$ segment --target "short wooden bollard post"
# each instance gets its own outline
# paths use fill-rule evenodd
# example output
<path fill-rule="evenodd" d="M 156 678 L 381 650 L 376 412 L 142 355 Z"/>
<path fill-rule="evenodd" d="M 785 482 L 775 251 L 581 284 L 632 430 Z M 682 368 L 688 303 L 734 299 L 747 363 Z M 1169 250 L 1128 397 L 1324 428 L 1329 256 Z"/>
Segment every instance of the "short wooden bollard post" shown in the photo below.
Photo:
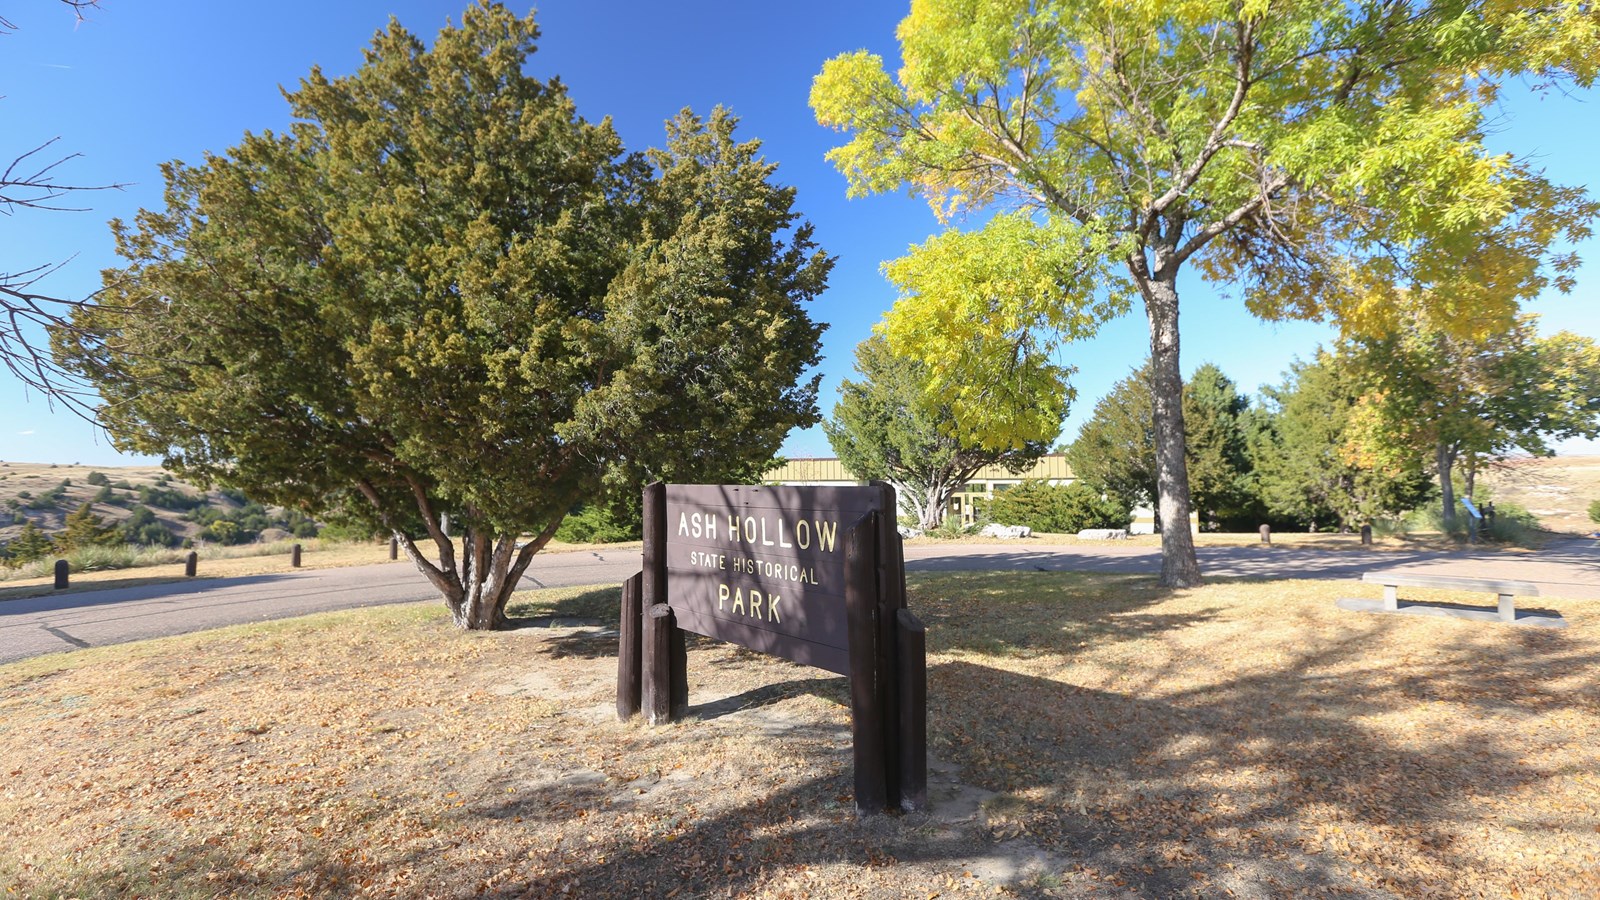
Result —
<path fill-rule="evenodd" d="M 69 563 L 64 558 L 56 561 L 54 568 L 54 589 L 66 589 L 69 585 Z"/>
<path fill-rule="evenodd" d="M 302 546 L 299 544 L 293 544 L 291 550 L 291 567 L 298 568 L 302 566 Z"/>
<path fill-rule="evenodd" d="M 1259 529 L 1260 539 L 1261 543 L 1270 544 L 1271 542 L 1271 530 L 1270 525 L 1262 524 Z"/>
<path fill-rule="evenodd" d="M 398 549 L 399 543 L 397 537 L 391 537 L 389 541 L 389 560 L 398 560 Z"/>
<path fill-rule="evenodd" d="M 185 571 L 184 573 L 186 577 L 195 577 L 197 570 L 197 552 L 191 551 L 185 556 Z"/>
<path fill-rule="evenodd" d="M 1363 525 L 1360 532 L 1362 545 L 1372 545 L 1372 528 L 1370 524 L 1366 525 Z"/>
<path fill-rule="evenodd" d="M 641 646 L 642 610 L 641 605 L 642 573 L 633 576 L 623 583 L 619 627 L 619 647 L 617 701 L 617 713 L 619 720 L 626 720 L 639 713 L 641 708 Z"/>

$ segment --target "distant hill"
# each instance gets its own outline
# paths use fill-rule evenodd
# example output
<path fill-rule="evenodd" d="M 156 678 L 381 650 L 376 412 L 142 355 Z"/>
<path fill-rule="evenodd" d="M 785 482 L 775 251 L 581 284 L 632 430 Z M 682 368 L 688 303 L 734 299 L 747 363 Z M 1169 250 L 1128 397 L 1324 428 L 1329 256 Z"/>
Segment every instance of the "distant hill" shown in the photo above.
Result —
<path fill-rule="evenodd" d="M 314 535 L 316 526 L 305 516 L 255 504 L 236 492 L 202 489 L 176 478 L 157 466 L 105 467 L 0 461 L 0 544 L 12 541 L 29 521 L 52 536 L 63 529 L 66 517 L 85 503 L 92 503 L 92 511 L 108 526 L 128 532 L 134 543 L 179 546 L 187 542 L 228 544 Z"/>
<path fill-rule="evenodd" d="M 1507 460 L 1479 476 L 1490 486 L 1495 502 L 1513 502 L 1527 509 L 1538 518 L 1542 526 L 1551 531 L 1575 533 L 1590 533 L 1600 529 L 1587 515 L 1588 504 L 1600 498 L 1600 456 L 1560 456 L 1551 458 L 1530 458 Z"/>

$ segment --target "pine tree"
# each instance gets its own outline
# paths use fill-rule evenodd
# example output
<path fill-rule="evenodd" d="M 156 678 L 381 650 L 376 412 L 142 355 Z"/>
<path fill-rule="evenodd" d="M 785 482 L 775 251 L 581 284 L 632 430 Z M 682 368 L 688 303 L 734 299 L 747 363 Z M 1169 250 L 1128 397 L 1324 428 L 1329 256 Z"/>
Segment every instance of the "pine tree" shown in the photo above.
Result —
<path fill-rule="evenodd" d="M 101 518 L 92 512 L 92 503 L 84 503 L 65 519 L 65 529 L 57 536 L 57 544 L 62 552 L 69 552 L 91 546 L 104 544 L 113 539 L 114 529 L 107 527 Z"/>
<path fill-rule="evenodd" d="M 14 565 L 21 565 L 47 556 L 55 550 L 55 542 L 31 520 L 28 519 L 19 535 L 8 544 L 6 548 Z"/>

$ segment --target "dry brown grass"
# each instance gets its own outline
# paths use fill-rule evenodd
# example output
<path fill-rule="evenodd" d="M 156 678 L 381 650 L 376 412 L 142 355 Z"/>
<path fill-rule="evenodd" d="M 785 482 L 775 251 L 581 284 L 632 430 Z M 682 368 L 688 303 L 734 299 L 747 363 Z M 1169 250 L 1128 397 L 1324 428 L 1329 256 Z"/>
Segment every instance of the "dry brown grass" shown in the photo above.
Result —
<path fill-rule="evenodd" d="M 240 577 L 293 571 L 289 542 L 279 542 L 268 548 L 252 545 L 209 548 L 197 565 L 197 577 L 213 578 Z M 390 562 L 387 542 L 339 542 L 308 539 L 302 542 L 302 569 L 319 569 L 369 565 Z M 185 581 L 184 564 L 179 562 L 148 566 L 71 573 L 67 592 L 111 589 L 146 584 Z M 58 594 L 52 576 L 36 578 L 0 578 L 0 601 Z M 553 541 L 540 552 L 553 553 L 591 550 L 638 551 L 643 543 L 588 544 Z M 411 562 L 402 554 L 397 562 L 409 566 Z M 425 542 L 419 545 L 425 552 L 430 546 Z"/>
<path fill-rule="evenodd" d="M 255 545 L 212 549 L 219 553 L 235 552 L 241 555 L 200 559 L 197 565 L 197 576 L 206 578 L 237 577 L 293 571 L 287 543 L 270 554 L 259 554 Z M 71 573 L 68 591 L 98 590 L 185 580 L 183 562 L 130 568 Z M 324 542 L 312 538 L 302 542 L 302 569 L 315 569 L 365 565 L 389 562 L 387 543 Z M 6 579 L 0 589 L 0 601 L 59 593 L 53 590 L 53 577 Z M 412 565 L 403 555 L 398 562 L 407 565 Z"/>
<path fill-rule="evenodd" d="M 1359 534 L 1274 532 L 1269 539 L 1274 546 L 1308 550 L 1347 551 L 1405 551 L 1459 549 L 1462 543 L 1440 533 L 1420 533 L 1397 535 L 1375 535 L 1371 545 L 1362 545 Z M 1128 546 L 1158 548 L 1162 545 L 1158 534 L 1134 535 L 1113 541 L 1082 539 L 1073 534 L 1037 532 L 1028 538 L 1014 539 L 987 537 L 976 534 L 950 538 L 922 535 L 905 541 L 908 546 L 951 544 L 982 544 L 1005 545 L 1026 549 L 1030 546 Z M 1223 533 L 1204 532 L 1194 535 L 1195 546 L 1254 546 L 1261 543 L 1259 532 L 1243 533 L 1231 532 Z M 1509 552 L 1524 552 L 1523 548 L 1504 547 Z"/>
<path fill-rule="evenodd" d="M 1600 877 L 1599 611 L 1578 602 L 1561 604 L 1572 627 L 1562 632 L 1337 611 L 1333 597 L 1362 587 L 1314 582 L 1226 583 L 1171 593 L 1135 576 L 914 574 L 912 606 L 929 622 L 931 748 L 969 783 L 997 792 L 974 819 L 949 823 L 924 815 L 858 822 L 852 814 L 844 680 L 705 640 L 690 645 L 691 721 L 659 730 L 613 720 L 614 640 L 593 627 L 458 634 L 430 604 L 354 611 L 30 660 L 0 669 L 0 883 L 25 896 L 219 896 L 924 897 L 995 893 L 972 860 L 988 853 L 1037 853 L 1046 871 L 1003 889 L 1020 896 L 1588 896 Z M 616 591 L 583 589 L 525 594 L 522 613 L 615 616 Z"/>

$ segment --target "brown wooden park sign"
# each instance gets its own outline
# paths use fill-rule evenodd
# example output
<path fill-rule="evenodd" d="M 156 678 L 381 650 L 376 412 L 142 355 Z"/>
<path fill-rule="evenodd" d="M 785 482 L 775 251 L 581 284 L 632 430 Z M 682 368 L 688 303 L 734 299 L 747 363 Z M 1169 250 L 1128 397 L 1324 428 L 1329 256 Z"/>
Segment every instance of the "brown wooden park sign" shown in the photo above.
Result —
<path fill-rule="evenodd" d="M 857 810 L 864 814 L 926 807 L 926 678 L 924 625 L 906 608 L 903 548 L 896 527 L 894 488 L 881 483 L 858 487 L 687 485 L 654 483 L 645 488 L 643 505 L 644 569 L 624 584 L 621 618 L 617 712 L 624 720 L 642 711 L 650 725 L 682 719 L 688 709 L 685 632 L 692 632 L 847 676 L 850 681 Z"/>

